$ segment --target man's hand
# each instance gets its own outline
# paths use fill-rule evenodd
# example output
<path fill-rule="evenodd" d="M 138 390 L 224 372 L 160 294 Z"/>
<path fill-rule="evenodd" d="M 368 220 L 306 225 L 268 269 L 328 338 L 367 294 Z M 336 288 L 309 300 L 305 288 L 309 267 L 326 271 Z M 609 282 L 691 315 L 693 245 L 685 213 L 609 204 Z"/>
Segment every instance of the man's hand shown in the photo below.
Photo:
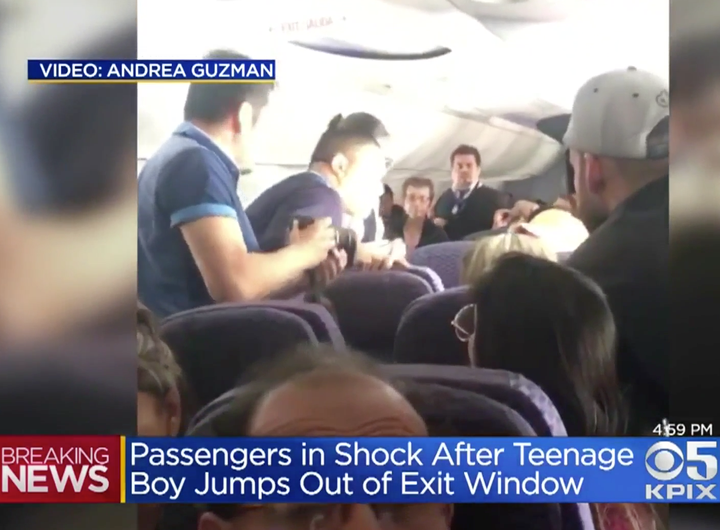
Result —
<path fill-rule="evenodd" d="M 389 257 L 395 261 L 404 260 L 407 255 L 407 247 L 405 243 L 402 239 L 398 238 L 390 241 L 390 248 Z"/>
<path fill-rule="evenodd" d="M 533 212 L 539 208 L 538 204 L 534 202 L 526 200 L 518 200 L 514 205 L 511 210 L 510 215 L 513 219 L 520 219 L 526 221 L 531 216 Z"/>
<path fill-rule="evenodd" d="M 433 223 L 438 226 L 442 228 L 444 228 L 447 224 L 448 221 L 447 220 L 442 218 L 437 217 L 433 219 Z"/>
<path fill-rule="evenodd" d="M 376 243 L 363 243 L 358 245 L 355 261 L 361 270 L 387 270 L 397 268 L 404 268 L 408 266 L 406 259 L 407 248 L 404 242 L 399 238 L 394 240 L 380 244 Z"/>
<path fill-rule="evenodd" d="M 325 260 L 315 269 L 318 281 L 322 287 L 324 287 L 334 280 L 345 268 L 347 265 L 347 254 L 343 250 L 332 249 Z"/>
<path fill-rule="evenodd" d="M 493 224 L 492 228 L 495 229 L 507 227 L 510 223 L 511 219 L 511 210 L 503 208 L 495 211 L 493 218 Z"/>
<path fill-rule="evenodd" d="M 300 230 L 297 221 L 294 222 L 290 235 L 291 244 L 296 245 L 304 250 L 307 254 L 310 267 L 317 266 L 327 258 L 330 251 L 335 248 L 336 240 L 336 231 L 330 218 L 316 219 L 310 226 Z"/>

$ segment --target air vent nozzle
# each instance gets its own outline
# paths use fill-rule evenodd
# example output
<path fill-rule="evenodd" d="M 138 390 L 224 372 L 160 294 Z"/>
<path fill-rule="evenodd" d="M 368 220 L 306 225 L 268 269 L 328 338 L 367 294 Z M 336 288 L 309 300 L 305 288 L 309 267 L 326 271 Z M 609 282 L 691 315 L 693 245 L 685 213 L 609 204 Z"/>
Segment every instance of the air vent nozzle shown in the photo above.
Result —
<path fill-rule="evenodd" d="M 388 61 L 413 61 L 435 59 L 451 53 L 453 51 L 446 47 L 437 47 L 426 51 L 413 53 L 395 53 L 363 47 L 359 47 L 348 43 L 337 42 L 308 43 L 295 41 L 291 41 L 290 44 L 306 49 L 328 54 L 351 58 Z"/>

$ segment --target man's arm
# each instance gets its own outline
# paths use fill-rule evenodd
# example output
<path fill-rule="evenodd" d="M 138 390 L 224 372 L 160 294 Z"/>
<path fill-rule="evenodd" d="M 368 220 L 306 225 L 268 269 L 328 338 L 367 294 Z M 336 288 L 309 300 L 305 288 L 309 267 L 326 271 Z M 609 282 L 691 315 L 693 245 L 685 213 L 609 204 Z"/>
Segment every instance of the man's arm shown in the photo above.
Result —
<path fill-rule="evenodd" d="M 234 219 L 223 217 L 204 217 L 181 226 L 181 230 L 210 294 L 215 301 L 219 302 L 261 299 L 300 280 L 304 271 L 318 265 L 324 257 L 323 253 L 317 260 L 317 253 L 311 253 L 303 244 L 291 245 L 273 253 L 252 253 L 247 251 L 240 228 Z"/>
<path fill-rule="evenodd" d="M 438 226 L 443 227 L 453 218 L 452 209 L 452 190 L 447 190 L 438 197 L 433 209 L 434 213 L 433 222 Z"/>
<path fill-rule="evenodd" d="M 249 223 L 243 211 L 240 220 L 235 209 L 232 195 L 234 191 L 223 184 L 223 179 L 213 178 L 213 172 L 225 170 L 219 163 L 202 150 L 193 150 L 184 154 L 158 186 L 159 204 L 170 213 L 171 225 L 179 228 L 199 269 L 212 298 L 218 302 L 260 299 L 300 279 L 304 271 L 319 264 L 332 246 L 332 231 L 318 223 L 308 228 L 309 232 L 302 243 L 290 246 L 278 252 L 267 254 L 248 252 L 241 225 L 251 230 Z"/>
<path fill-rule="evenodd" d="M 310 188 L 298 194 L 295 198 L 292 216 L 303 216 L 315 218 L 322 217 L 331 218 L 334 226 L 339 227 L 343 226 L 343 216 L 344 210 L 341 198 L 333 189 L 323 186 Z M 384 249 L 379 248 L 374 242 L 363 243 L 358 240 L 357 251 L 354 257 L 357 264 L 361 264 L 365 267 L 378 268 L 390 268 L 399 257 L 390 253 L 390 248 Z"/>

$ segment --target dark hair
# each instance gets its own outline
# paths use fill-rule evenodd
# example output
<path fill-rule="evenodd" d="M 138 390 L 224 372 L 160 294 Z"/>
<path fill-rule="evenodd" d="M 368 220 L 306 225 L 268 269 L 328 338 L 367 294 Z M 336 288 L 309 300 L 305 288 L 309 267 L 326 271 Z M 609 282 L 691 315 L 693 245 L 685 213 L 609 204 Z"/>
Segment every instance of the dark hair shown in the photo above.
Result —
<path fill-rule="evenodd" d="M 237 113 L 242 103 L 249 103 L 253 109 L 253 124 L 257 122 L 261 111 L 268 103 L 270 94 L 274 87 L 273 83 L 250 84 L 236 83 L 191 83 L 188 92 L 184 108 L 184 120 L 199 120 L 211 123 L 221 122 L 231 115 Z M 229 50 L 212 50 L 203 59 L 212 60 L 247 60 L 248 56 Z"/>
<path fill-rule="evenodd" d="M 570 159 L 570 151 L 566 150 L 564 155 L 565 163 L 565 176 L 566 192 L 571 195 L 576 193 L 574 182 L 574 175 L 575 171 Z"/>
<path fill-rule="evenodd" d="M 124 170 L 128 161 L 135 164 L 137 136 L 137 87 L 127 84 L 84 84 L 49 86 L 43 87 L 22 111 L 18 120 L 26 123 L 27 136 L 38 165 L 41 190 L 35 198 L 27 197 L 28 207 L 43 211 L 63 212 L 92 209 L 113 200 L 118 192 L 127 186 Z M 76 53 L 74 57 L 92 59 L 137 59 L 137 30 L 134 24 L 90 48 Z"/>
<path fill-rule="evenodd" d="M 717 59 L 717 51 L 720 47 L 720 35 L 714 31 L 701 32 L 678 42 L 672 42 L 670 46 L 670 68 L 672 72 L 670 79 L 670 92 L 673 100 L 690 100 L 699 95 L 712 84 L 720 82 L 720 63 Z"/>
<path fill-rule="evenodd" d="M 178 388 L 182 377 L 182 371 L 169 347 L 162 341 L 155 318 L 151 311 L 138 302 L 136 314 L 138 367 L 138 391 L 150 394 L 161 400 L 165 398 L 170 391 Z"/>
<path fill-rule="evenodd" d="M 289 351 L 280 357 L 257 365 L 245 374 L 240 383 L 240 391 L 236 400 L 212 423 L 212 431 L 219 437 L 239 437 L 246 436 L 255 410 L 263 397 L 276 388 L 300 376 L 319 370 L 328 370 L 367 374 L 387 382 L 387 380 L 381 373 L 377 364 L 370 358 L 357 352 L 345 350 L 339 351 L 330 344 L 322 344 L 318 346 L 302 345 Z M 230 519 L 237 514 L 237 504 L 209 504 L 205 509 L 226 520 Z"/>
<path fill-rule="evenodd" d="M 377 140 L 383 139 L 389 137 L 389 133 L 381 120 L 370 113 L 362 112 L 359 112 L 350 114 L 343 118 L 340 124 L 340 128 L 346 131 L 350 131 L 371 136 Z"/>
<path fill-rule="evenodd" d="M 432 200 L 434 196 L 434 183 L 428 178 L 418 176 L 414 176 L 406 179 L 403 183 L 402 187 L 403 197 L 407 192 L 408 187 L 424 188 L 428 188 L 430 192 L 430 199 Z"/>
<path fill-rule="evenodd" d="M 392 189 L 389 185 L 385 184 L 384 185 L 384 189 L 383 196 L 388 195 L 391 197 L 395 196 L 394 195 L 394 193 Z"/>
<path fill-rule="evenodd" d="M 456 157 L 466 155 L 472 155 L 475 159 L 477 166 L 480 167 L 482 161 L 480 153 L 476 147 L 464 144 L 463 144 L 459 146 L 451 153 L 450 160 L 451 165 L 453 164 Z"/>
<path fill-rule="evenodd" d="M 138 302 L 137 307 L 137 328 L 138 362 L 137 374 L 138 378 L 138 391 L 152 395 L 159 401 L 164 400 L 172 390 L 177 390 L 181 403 L 181 416 L 179 430 L 180 435 L 184 434 L 189 421 L 196 409 L 196 402 L 195 397 L 185 379 L 181 368 L 177 362 L 173 353 L 161 338 L 159 328 L 155 317 L 150 310 Z"/>
<path fill-rule="evenodd" d="M 520 253 L 509 253 L 499 259 L 494 266 L 470 288 L 476 308 L 476 332 L 474 342 L 473 363 L 481 368 L 501 369 L 520 374 L 539 385 L 549 396 L 557 408 L 570 436 L 619 436 L 624 430 L 624 412 L 616 370 L 616 331 L 611 310 L 601 289 L 592 281 L 575 270 L 547 260 Z"/>
<path fill-rule="evenodd" d="M 331 163 L 333 158 L 339 153 L 344 153 L 348 150 L 358 146 L 371 144 L 379 147 L 379 144 L 374 136 L 368 131 L 357 131 L 353 129 L 348 129 L 343 126 L 344 119 L 342 115 L 338 114 L 332 118 L 325 131 L 321 136 L 311 156 L 310 164 L 320 162 Z"/>

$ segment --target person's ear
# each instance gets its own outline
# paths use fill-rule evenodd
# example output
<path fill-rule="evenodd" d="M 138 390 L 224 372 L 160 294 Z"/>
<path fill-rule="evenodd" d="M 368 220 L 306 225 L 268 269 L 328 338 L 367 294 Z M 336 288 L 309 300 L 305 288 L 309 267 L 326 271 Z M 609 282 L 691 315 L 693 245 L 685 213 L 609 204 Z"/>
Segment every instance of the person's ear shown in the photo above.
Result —
<path fill-rule="evenodd" d="M 237 127 L 236 134 L 241 133 L 248 133 L 252 129 L 253 123 L 253 108 L 251 104 L 247 102 L 243 102 L 240 106 L 237 115 Z"/>
<path fill-rule="evenodd" d="M 605 182 L 601 165 L 601 160 L 596 156 L 589 154 L 584 154 L 584 163 L 586 167 L 587 183 L 588 189 L 592 194 L 597 195 L 601 194 L 605 188 Z"/>
<path fill-rule="evenodd" d="M 230 530 L 231 527 L 229 522 L 224 520 L 220 518 L 215 514 L 210 512 L 204 512 L 201 516 L 198 522 L 197 530 Z"/>
<path fill-rule="evenodd" d="M 164 405 L 167 415 L 167 436 L 174 437 L 179 435 L 182 417 L 182 409 L 180 393 L 177 388 L 173 388 L 167 395 L 164 401 Z"/>
<path fill-rule="evenodd" d="M 340 181 L 343 179 L 347 173 L 349 165 L 349 161 L 347 157 L 341 153 L 337 153 L 333 158 L 330 165 L 333 171 Z"/>

